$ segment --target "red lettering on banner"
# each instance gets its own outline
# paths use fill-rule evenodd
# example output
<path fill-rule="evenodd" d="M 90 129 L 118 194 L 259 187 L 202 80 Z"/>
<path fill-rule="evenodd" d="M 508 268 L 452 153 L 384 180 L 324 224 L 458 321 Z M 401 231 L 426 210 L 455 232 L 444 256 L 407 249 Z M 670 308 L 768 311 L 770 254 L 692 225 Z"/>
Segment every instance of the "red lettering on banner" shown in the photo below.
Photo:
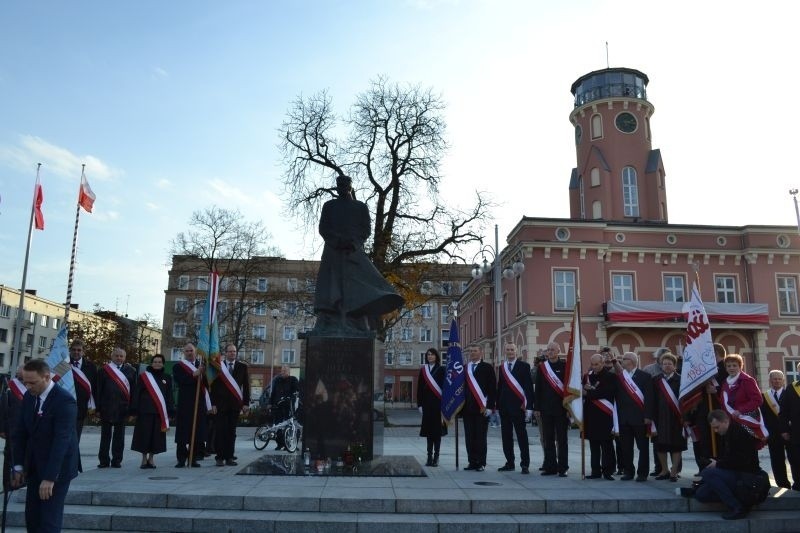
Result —
<path fill-rule="evenodd" d="M 700 313 L 695 313 L 687 327 L 687 345 L 690 344 L 701 335 L 709 328 L 709 324 L 704 319 L 703 315 Z"/>

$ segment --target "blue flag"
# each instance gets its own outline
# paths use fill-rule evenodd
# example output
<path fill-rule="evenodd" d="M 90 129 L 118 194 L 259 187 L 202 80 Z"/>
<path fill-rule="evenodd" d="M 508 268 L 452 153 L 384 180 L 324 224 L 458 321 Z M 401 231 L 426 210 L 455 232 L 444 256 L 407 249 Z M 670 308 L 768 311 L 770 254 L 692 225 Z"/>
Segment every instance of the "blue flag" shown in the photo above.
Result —
<path fill-rule="evenodd" d="M 208 296 L 205 302 L 198 337 L 197 351 L 201 359 L 206 366 L 207 374 L 209 385 L 215 380 L 219 371 L 220 360 L 220 353 L 217 316 L 217 307 L 219 284 L 219 276 L 217 272 L 211 272 L 209 276 L 209 283 Z"/>
<path fill-rule="evenodd" d="M 64 321 L 54 341 L 50 352 L 45 361 L 50 368 L 52 379 L 69 392 L 74 399 L 76 396 L 75 385 L 72 370 L 67 342 L 67 323 Z"/>
<path fill-rule="evenodd" d="M 449 338 L 448 355 L 448 360 L 444 385 L 442 392 L 442 397 L 441 408 L 443 417 L 448 423 L 460 411 L 463 406 L 465 399 L 465 393 L 466 377 L 464 364 L 456 320 L 454 318 L 451 323 Z"/>

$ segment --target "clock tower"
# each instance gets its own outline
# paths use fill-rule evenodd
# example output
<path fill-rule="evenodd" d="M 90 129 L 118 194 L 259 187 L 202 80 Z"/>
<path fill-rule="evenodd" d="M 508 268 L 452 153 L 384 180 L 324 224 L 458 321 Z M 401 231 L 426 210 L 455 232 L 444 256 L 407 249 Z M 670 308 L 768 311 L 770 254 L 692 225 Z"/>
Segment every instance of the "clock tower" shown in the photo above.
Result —
<path fill-rule="evenodd" d="M 632 222 L 668 222 L 664 169 L 660 151 L 652 148 L 650 120 L 655 108 L 647 99 L 646 88 L 649 81 L 647 75 L 637 70 L 625 68 L 609 68 L 585 74 L 572 84 L 571 91 L 574 96 L 574 108 L 569 117 L 575 129 L 577 165 L 572 171 L 569 188 L 570 196 L 570 218 L 581 220 L 598 220 Z"/>

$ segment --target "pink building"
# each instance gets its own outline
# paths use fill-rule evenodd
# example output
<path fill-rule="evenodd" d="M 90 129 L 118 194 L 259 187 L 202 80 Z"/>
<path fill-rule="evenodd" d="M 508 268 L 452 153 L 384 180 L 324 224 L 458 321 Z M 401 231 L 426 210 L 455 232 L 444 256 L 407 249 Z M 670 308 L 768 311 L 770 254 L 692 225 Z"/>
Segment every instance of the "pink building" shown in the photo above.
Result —
<path fill-rule="evenodd" d="M 689 298 L 693 281 L 697 280 L 710 319 L 714 341 L 745 358 L 745 370 L 766 386 L 769 369 L 782 369 L 790 380 L 797 378 L 795 367 L 800 360 L 800 311 L 798 307 L 798 279 L 800 275 L 800 237 L 795 226 L 725 226 L 669 225 L 664 164 L 659 149 L 652 148 L 650 119 L 655 109 L 646 96 L 647 75 L 634 69 L 613 68 L 587 73 L 572 84 L 575 106 L 569 117 L 575 128 L 577 166 L 573 168 L 569 184 L 570 218 L 522 218 L 508 236 L 501 254 L 503 269 L 519 259 L 526 266 L 523 272 L 501 281 L 500 334 L 503 341 L 515 342 L 528 358 L 553 340 L 566 352 L 573 308 L 578 297 L 581 303 L 584 368 L 590 356 L 602 346 L 610 346 L 615 352 L 632 351 L 639 353 L 642 366 L 652 362 L 654 352 L 662 345 L 681 355 L 687 326 L 681 308 Z M 458 304 L 462 343 L 482 342 L 487 359 L 493 356 L 496 334 L 494 282 L 491 273 L 470 283 Z"/>

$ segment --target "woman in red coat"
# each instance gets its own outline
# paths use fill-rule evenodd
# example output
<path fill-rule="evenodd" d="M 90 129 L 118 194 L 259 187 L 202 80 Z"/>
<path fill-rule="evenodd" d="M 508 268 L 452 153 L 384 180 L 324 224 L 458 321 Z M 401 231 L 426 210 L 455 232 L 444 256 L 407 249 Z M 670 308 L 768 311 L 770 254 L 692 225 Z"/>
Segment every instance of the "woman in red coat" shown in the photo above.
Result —
<path fill-rule="evenodd" d="M 720 402 L 726 412 L 746 429 L 752 436 L 761 441 L 759 448 L 763 446 L 766 440 L 767 431 L 761 417 L 760 408 L 762 397 L 761 392 L 754 378 L 743 372 L 743 358 L 737 354 L 729 354 L 723 360 L 728 376 L 722 384 L 720 391 Z"/>

